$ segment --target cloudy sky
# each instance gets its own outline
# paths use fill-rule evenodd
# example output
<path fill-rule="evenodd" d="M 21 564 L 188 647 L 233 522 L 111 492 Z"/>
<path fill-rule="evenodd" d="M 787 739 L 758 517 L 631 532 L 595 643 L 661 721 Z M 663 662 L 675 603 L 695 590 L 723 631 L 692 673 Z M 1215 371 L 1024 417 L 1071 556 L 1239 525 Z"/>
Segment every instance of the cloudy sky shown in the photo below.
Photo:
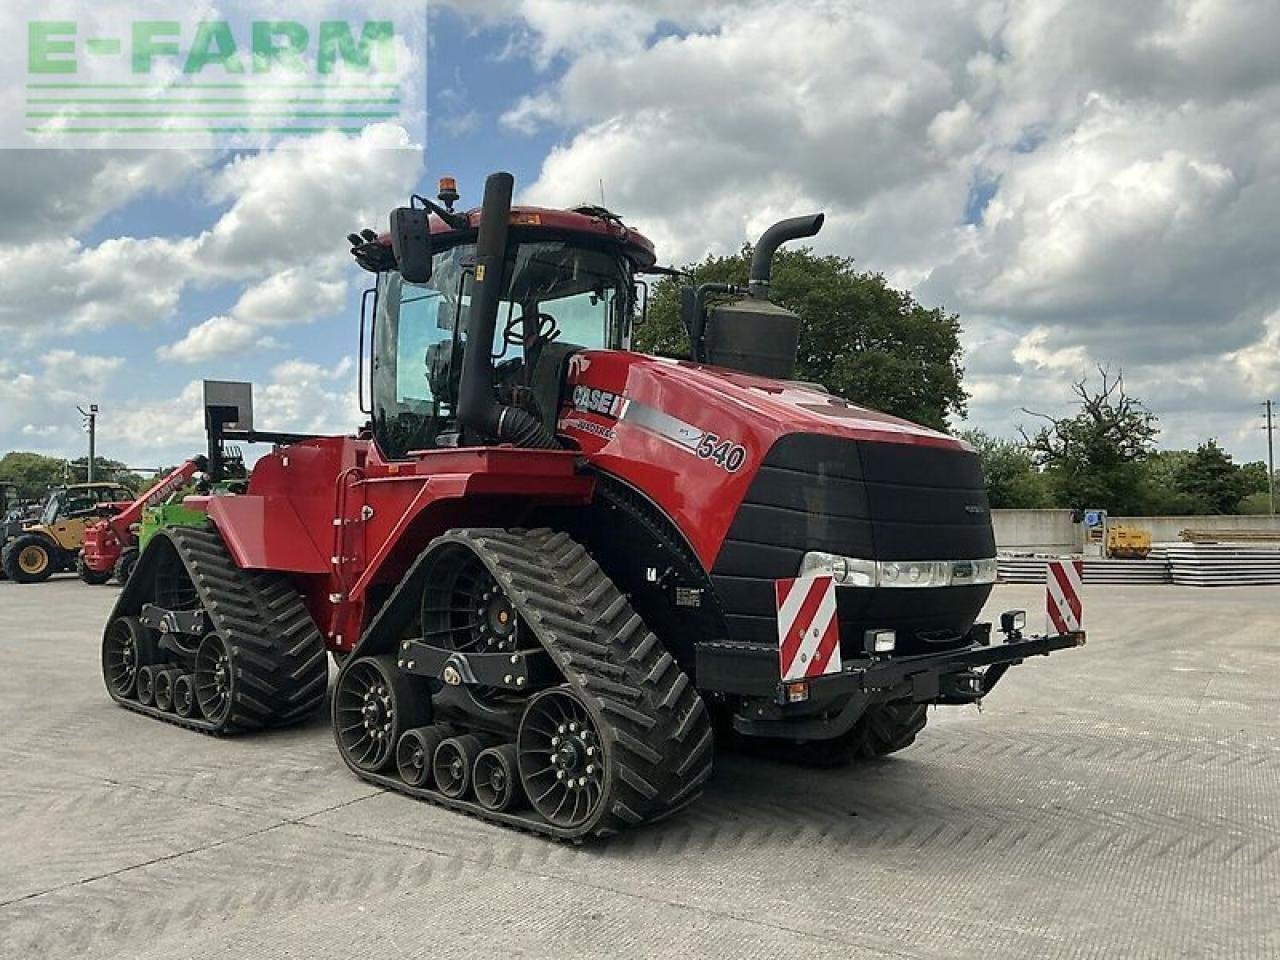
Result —
<path fill-rule="evenodd" d="M 485 172 L 511 169 L 525 200 L 559 206 L 600 197 L 655 240 L 668 263 L 731 250 L 778 217 L 821 209 L 829 216 L 816 248 L 847 255 L 963 318 L 971 424 L 1008 437 L 1027 419 L 1018 408 L 1063 409 L 1071 381 L 1101 363 L 1123 368 L 1131 391 L 1161 417 L 1164 446 L 1188 446 L 1212 435 L 1242 460 L 1266 456 L 1259 403 L 1280 393 L 1280 69 L 1272 37 L 1280 0 L 870 2 L 812 0 L 720 1 L 503 0 L 432 6 L 426 150 L 409 131 L 383 125 L 306 152 L 0 152 L 0 447 L 75 456 L 84 446 L 76 404 L 100 403 L 102 452 L 145 467 L 200 449 L 199 379 L 253 379 L 259 425 L 280 429 L 349 431 L 357 425 L 354 360 L 359 296 L 366 279 L 350 262 L 343 237 L 354 228 L 377 225 L 414 189 L 432 193 L 439 174 L 457 175 L 466 201 L 476 202 Z"/>

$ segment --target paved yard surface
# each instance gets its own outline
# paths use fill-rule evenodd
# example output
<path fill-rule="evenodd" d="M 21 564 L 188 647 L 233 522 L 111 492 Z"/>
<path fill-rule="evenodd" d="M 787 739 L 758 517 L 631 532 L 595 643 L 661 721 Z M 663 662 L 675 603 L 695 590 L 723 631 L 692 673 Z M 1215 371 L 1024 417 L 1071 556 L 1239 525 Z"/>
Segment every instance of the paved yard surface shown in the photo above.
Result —
<path fill-rule="evenodd" d="M 0 957 L 206 958 L 839 957 L 1280 957 L 1280 592 L 1273 589 L 1091 588 L 1086 597 L 1090 645 L 1014 669 L 984 708 L 939 709 L 915 747 L 894 758 L 835 773 L 806 771 L 743 756 L 721 756 L 709 791 L 694 809 L 669 822 L 596 847 L 572 848 L 491 827 L 362 785 L 342 768 L 323 717 L 301 730 L 219 742 L 115 708 L 100 686 L 98 633 L 116 592 L 63 579 L 38 587 L 0 583 Z M 1039 587 L 1000 587 L 988 613 L 1012 606 L 1041 607 Z"/>

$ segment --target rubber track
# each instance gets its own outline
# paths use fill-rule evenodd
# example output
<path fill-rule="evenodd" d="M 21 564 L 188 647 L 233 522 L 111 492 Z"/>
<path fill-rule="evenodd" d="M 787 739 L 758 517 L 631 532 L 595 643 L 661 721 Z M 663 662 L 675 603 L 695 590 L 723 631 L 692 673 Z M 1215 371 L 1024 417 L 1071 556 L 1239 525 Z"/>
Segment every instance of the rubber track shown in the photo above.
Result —
<path fill-rule="evenodd" d="M 199 717 L 185 718 L 120 697 L 108 689 L 113 699 L 128 709 L 190 729 L 217 735 L 239 733 L 297 723 L 309 717 L 324 703 L 327 686 L 328 660 L 322 637 L 296 589 L 283 574 L 238 569 L 216 530 L 174 527 L 158 533 L 153 541 L 165 540 L 172 545 L 187 572 L 216 633 L 223 637 L 231 652 L 235 681 L 235 701 L 228 719 L 219 726 Z M 160 548 L 149 543 L 108 621 L 108 627 L 119 616 L 137 615 L 147 598 L 142 595 L 150 573 L 147 555 Z"/>
<path fill-rule="evenodd" d="M 687 676 L 583 546 L 564 533 L 548 530 L 455 529 L 433 541 L 422 557 L 451 542 L 470 547 L 495 577 L 524 621 L 558 665 L 567 682 L 594 707 L 616 774 L 605 812 L 584 830 L 567 830 L 545 823 L 530 811 L 525 815 L 489 812 L 474 802 L 451 800 L 431 790 L 410 787 L 395 777 L 364 772 L 348 762 L 348 767 L 361 779 L 485 819 L 573 842 L 610 836 L 619 830 L 666 817 L 695 801 L 712 770 L 713 735 L 706 707 Z M 400 589 L 414 582 L 412 570 Z"/>

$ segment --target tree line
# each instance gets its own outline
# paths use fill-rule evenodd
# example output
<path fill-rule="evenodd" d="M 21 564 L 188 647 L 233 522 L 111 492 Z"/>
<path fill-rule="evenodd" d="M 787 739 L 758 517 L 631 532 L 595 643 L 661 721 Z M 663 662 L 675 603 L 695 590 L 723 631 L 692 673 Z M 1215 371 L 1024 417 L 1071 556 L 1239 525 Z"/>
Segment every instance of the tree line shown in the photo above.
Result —
<path fill-rule="evenodd" d="M 1033 429 L 1020 428 L 1018 440 L 1001 439 L 974 429 L 962 434 L 981 456 L 992 508 L 1042 508 L 1103 509 L 1120 516 L 1263 514 L 1270 509 L 1267 463 L 1255 462 L 1239 464 L 1212 438 L 1189 450 L 1158 450 L 1155 446 L 1159 433 L 1158 419 L 1126 391 L 1122 375 L 1099 368 L 1100 385 L 1083 379 L 1073 384 L 1076 412 L 1068 417 L 1055 418 L 1028 410 L 1023 412 L 1040 422 Z"/>
<path fill-rule="evenodd" d="M 13 483 L 17 488 L 17 497 L 23 500 L 37 500 L 42 498 L 51 487 L 86 482 L 88 473 L 87 457 L 72 459 L 52 457 L 30 452 L 10 451 L 0 458 L 0 482 Z M 95 481 L 118 483 L 135 493 L 139 493 L 147 487 L 150 478 L 130 471 L 124 463 L 109 458 L 95 457 Z"/>

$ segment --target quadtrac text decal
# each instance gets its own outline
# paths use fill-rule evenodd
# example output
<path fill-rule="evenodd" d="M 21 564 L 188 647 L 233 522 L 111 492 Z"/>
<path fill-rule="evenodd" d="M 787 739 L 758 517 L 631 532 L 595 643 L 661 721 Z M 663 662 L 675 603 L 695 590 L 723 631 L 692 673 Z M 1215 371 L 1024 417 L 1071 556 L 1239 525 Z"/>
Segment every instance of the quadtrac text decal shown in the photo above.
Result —
<path fill-rule="evenodd" d="M 730 473 L 735 473 L 746 463 L 747 450 L 736 441 L 700 429 L 658 409 L 637 402 L 613 392 L 578 384 L 573 390 L 572 403 L 574 410 L 582 414 L 593 414 L 610 420 L 623 422 L 654 433 L 699 458 L 710 462 Z M 567 421 L 565 426 L 609 440 L 614 438 L 613 428 L 578 417 Z"/>

